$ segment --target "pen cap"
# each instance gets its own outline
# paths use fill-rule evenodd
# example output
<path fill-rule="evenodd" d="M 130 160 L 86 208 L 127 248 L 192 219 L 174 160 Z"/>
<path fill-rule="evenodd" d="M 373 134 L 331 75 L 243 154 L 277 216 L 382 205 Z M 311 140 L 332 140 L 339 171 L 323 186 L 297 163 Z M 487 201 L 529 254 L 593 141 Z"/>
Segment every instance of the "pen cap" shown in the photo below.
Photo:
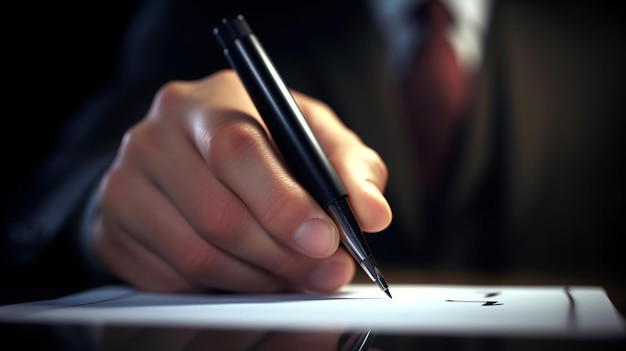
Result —
<path fill-rule="evenodd" d="M 230 50 L 234 48 L 235 42 L 237 40 L 253 34 L 252 30 L 243 16 L 239 15 L 233 19 L 222 19 L 220 25 L 214 28 L 213 33 L 224 50 L 224 54 L 228 57 Z"/>
<path fill-rule="evenodd" d="M 323 208 L 327 208 L 330 203 L 347 194 L 343 186 L 301 112 L 289 90 L 243 16 L 238 16 L 232 20 L 224 19 L 213 31 L 224 50 L 224 54 L 238 75 L 268 128 L 277 146 L 291 171 L 300 183 L 316 200 Z"/>

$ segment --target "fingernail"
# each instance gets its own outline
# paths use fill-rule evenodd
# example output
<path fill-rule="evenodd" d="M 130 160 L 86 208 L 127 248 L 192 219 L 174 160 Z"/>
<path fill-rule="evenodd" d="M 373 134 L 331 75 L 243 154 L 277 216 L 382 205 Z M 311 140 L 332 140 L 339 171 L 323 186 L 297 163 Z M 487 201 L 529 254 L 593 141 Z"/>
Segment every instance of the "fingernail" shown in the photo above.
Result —
<path fill-rule="evenodd" d="M 329 259 L 322 263 L 313 273 L 309 278 L 310 284 L 316 289 L 320 291 L 334 291 L 338 289 L 349 282 L 349 278 L 350 272 L 348 267 L 342 259 Z"/>
<path fill-rule="evenodd" d="M 331 253 L 335 243 L 336 235 L 334 227 L 322 219 L 315 219 L 306 220 L 295 232 L 294 239 L 299 248 L 307 254 L 313 257 L 326 257 Z"/>

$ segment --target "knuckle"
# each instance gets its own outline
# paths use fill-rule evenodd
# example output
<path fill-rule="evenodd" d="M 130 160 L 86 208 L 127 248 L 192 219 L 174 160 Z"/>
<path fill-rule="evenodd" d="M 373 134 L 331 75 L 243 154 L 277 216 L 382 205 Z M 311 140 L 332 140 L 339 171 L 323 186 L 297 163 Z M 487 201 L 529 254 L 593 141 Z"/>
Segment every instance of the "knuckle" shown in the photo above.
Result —
<path fill-rule="evenodd" d="M 209 79 L 218 83 L 222 83 L 224 80 L 228 81 L 232 80 L 236 80 L 239 78 L 238 77 L 236 73 L 233 69 L 221 69 L 213 73 L 209 78 Z"/>
<path fill-rule="evenodd" d="M 149 123 L 141 123 L 132 127 L 124 133 L 120 146 L 117 158 L 118 163 L 133 162 L 138 162 L 138 164 L 144 164 L 148 160 L 159 157 L 163 144 L 159 139 L 158 134 L 153 131 L 153 129 Z"/>
<path fill-rule="evenodd" d="M 246 157 L 248 153 L 264 141 L 264 136 L 260 132 L 260 125 L 257 123 L 251 123 L 252 119 L 248 121 L 231 121 L 225 122 L 215 127 L 210 137 L 209 152 L 209 162 L 218 166 L 231 164 Z"/>
<path fill-rule="evenodd" d="M 186 94 L 188 83 L 180 81 L 169 81 L 162 85 L 158 90 L 155 95 L 153 102 L 153 108 L 157 108 L 165 106 L 177 105 L 181 103 Z"/>

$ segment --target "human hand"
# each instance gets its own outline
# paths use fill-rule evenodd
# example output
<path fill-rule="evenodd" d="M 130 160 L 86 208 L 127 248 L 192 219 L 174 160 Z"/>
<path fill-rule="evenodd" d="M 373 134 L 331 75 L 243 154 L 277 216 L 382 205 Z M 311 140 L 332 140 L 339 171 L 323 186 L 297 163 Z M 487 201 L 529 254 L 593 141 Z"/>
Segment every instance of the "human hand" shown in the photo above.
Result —
<path fill-rule="evenodd" d="M 146 117 L 127 131 L 114 161 L 102 180 L 99 190 L 99 211 L 93 226 L 92 243 L 97 256 L 108 270 L 122 279 L 142 289 L 172 292 L 223 290 L 245 292 L 271 292 L 289 290 L 331 292 L 350 282 L 356 269 L 353 260 L 343 249 L 338 249 L 340 234 L 332 220 L 307 192 L 299 185 L 283 164 L 259 115 L 235 73 L 226 69 L 199 81 L 168 83 L 159 91 Z M 387 178 L 386 166 L 375 152 L 363 144 L 356 135 L 345 127 L 328 107 L 315 99 L 293 92 L 295 97 L 318 140 L 348 191 L 350 203 L 364 232 L 375 232 L 384 229 L 391 222 L 391 211 L 382 194 Z"/>

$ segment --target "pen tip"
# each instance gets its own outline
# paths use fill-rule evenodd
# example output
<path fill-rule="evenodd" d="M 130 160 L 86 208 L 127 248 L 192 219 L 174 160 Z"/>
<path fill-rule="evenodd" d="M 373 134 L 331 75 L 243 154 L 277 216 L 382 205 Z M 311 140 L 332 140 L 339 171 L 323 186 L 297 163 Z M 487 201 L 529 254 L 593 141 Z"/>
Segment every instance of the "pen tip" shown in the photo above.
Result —
<path fill-rule="evenodd" d="M 369 257 L 362 261 L 361 265 L 366 272 L 367 272 L 370 277 L 386 295 L 390 298 L 392 297 L 389 291 L 388 285 L 377 266 L 372 256 Z"/>
<path fill-rule="evenodd" d="M 388 285 L 382 276 L 379 276 L 376 280 L 376 282 L 380 289 L 390 298 L 392 298 L 391 294 L 390 293 Z"/>

